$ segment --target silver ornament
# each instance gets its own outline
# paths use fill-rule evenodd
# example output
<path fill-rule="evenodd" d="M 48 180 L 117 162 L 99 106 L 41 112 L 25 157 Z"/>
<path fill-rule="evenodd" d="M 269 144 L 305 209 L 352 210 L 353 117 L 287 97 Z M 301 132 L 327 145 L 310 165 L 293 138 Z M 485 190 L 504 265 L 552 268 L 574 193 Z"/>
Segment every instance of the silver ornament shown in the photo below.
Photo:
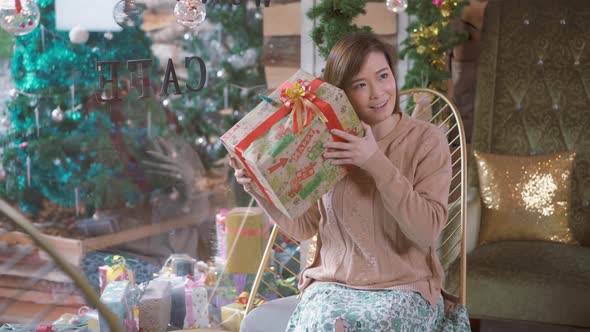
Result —
<path fill-rule="evenodd" d="M 184 26 L 189 28 L 193 28 L 198 26 L 203 23 L 206 17 L 206 6 L 199 0 L 179 0 L 175 6 L 174 10 L 174 14 L 178 23 Z"/>
<path fill-rule="evenodd" d="M 6 116 L 5 116 L 1 118 L 0 122 L 2 126 L 6 127 L 10 127 L 11 123 L 10 118 Z"/>
<path fill-rule="evenodd" d="M 51 112 L 51 116 L 54 121 L 58 122 L 62 122 L 64 118 L 64 113 L 59 106 Z"/>
<path fill-rule="evenodd" d="M 77 44 L 84 44 L 88 41 L 89 37 L 89 32 L 85 29 L 80 26 L 76 26 L 70 30 L 69 34 L 69 38 L 72 43 Z"/>
<path fill-rule="evenodd" d="M 136 4 L 134 0 L 120 0 L 115 6 L 113 10 L 113 17 L 118 25 L 124 28 L 129 27 L 138 27 L 141 21 L 143 9 Z"/>
<path fill-rule="evenodd" d="M 19 94 L 18 90 L 14 88 L 11 88 L 9 91 L 9 95 L 12 100 L 13 98 L 13 100 L 17 98 Z"/>
<path fill-rule="evenodd" d="M 217 77 L 222 79 L 226 79 L 228 76 L 227 72 L 226 70 L 222 68 L 223 69 L 218 70 L 216 74 Z"/>
<path fill-rule="evenodd" d="M 16 5 L 16 1 L 3 1 L 0 7 L 0 27 L 12 35 L 19 36 L 25 35 L 32 32 L 39 25 L 40 17 L 40 11 L 38 5 L 32 0 L 20 0 L 18 9 Z"/>
<path fill-rule="evenodd" d="M 404 11 L 407 8 L 408 4 L 408 0 L 386 0 L 386 6 L 388 10 L 397 13 Z"/>

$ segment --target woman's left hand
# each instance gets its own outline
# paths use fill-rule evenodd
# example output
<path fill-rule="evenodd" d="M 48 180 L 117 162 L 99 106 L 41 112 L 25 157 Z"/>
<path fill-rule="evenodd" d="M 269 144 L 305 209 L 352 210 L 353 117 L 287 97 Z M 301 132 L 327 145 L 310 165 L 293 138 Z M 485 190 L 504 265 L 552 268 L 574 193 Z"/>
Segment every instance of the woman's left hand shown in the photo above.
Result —
<path fill-rule="evenodd" d="M 377 151 L 378 147 L 370 126 L 363 122 L 361 123 L 365 131 L 365 137 L 359 137 L 337 129 L 332 130 L 331 133 L 341 138 L 347 142 L 337 142 L 333 141 L 324 144 L 324 148 L 331 149 L 323 154 L 324 158 L 329 159 L 333 159 L 333 164 L 340 165 L 348 164 L 360 167 Z"/>

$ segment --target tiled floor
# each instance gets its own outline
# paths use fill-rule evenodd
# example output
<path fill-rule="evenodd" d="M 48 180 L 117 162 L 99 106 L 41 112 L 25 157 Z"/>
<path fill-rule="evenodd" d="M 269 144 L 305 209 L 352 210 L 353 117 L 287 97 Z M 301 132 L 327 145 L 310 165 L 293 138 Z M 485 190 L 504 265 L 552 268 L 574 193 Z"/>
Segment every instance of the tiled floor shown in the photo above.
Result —
<path fill-rule="evenodd" d="M 480 332 L 589 332 L 590 329 L 584 329 L 580 328 L 559 326 L 545 325 L 530 323 L 513 322 L 503 321 L 492 321 L 482 320 L 480 323 Z"/>

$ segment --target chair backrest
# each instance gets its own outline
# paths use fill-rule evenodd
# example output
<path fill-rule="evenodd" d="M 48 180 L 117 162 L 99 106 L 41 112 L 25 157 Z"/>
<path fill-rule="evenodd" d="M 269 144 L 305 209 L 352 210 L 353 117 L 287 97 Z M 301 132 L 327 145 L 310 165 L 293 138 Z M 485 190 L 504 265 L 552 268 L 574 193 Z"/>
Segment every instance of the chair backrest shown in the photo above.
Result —
<path fill-rule="evenodd" d="M 99 296 L 86 278 L 81 275 L 45 238 L 23 215 L 3 200 L 0 200 L 0 212 L 9 217 L 13 223 L 31 238 L 36 246 L 34 250 L 27 246 L 2 243 L 3 255 L 0 266 L 0 276 L 19 265 L 26 265 L 30 274 L 28 278 L 21 277 L 18 287 L 5 290 L 0 301 L 0 322 L 28 324 L 43 323 L 52 323 L 55 318 L 65 312 L 73 313 L 53 301 L 40 298 L 45 294 L 49 297 L 53 295 L 55 299 L 72 297 L 85 299 L 90 307 L 96 308 L 101 316 L 105 318 L 110 330 L 114 332 L 123 332 L 116 316 L 100 301 Z M 51 275 L 57 276 L 66 283 L 72 283 L 72 287 L 65 287 L 59 290 L 59 294 L 52 293 L 53 289 L 41 289 L 35 288 L 35 284 L 45 277 Z M 21 302 L 35 296 L 38 303 Z M 5 253 L 13 253 L 7 258 Z M 28 313 L 22 313 L 24 309 Z M 39 263 L 38 259 L 44 261 Z M 70 308 L 74 310 L 78 308 Z"/>
<path fill-rule="evenodd" d="M 429 89 L 412 89 L 400 91 L 400 104 L 403 110 L 414 117 L 433 123 L 440 127 L 446 134 L 452 158 L 452 181 L 449 196 L 449 217 L 437 245 L 437 252 L 444 267 L 447 272 L 452 268 L 458 270 L 458 273 L 448 274 L 460 278 L 452 283 L 459 285 L 458 289 L 446 289 L 455 293 L 461 303 L 465 305 L 466 293 L 466 247 L 465 243 L 466 225 L 466 158 L 467 152 L 463 125 L 457 108 L 448 98 L 436 91 Z M 273 274 L 278 278 L 285 278 L 277 274 L 277 267 L 284 269 L 283 265 L 275 256 L 276 252 L 286 252 L 277 239 L 281 237 L 290 238 L 276 224 L 273 228 L 254 282 L 246 310 L 247 315 L 253 308 L 255 298 L 264 297 L 259 294 L 260 285 L 265 284 L 268 288 L 273 287 L 265 281 L 264 275 Z M 300 249 L 299 258 L 293 257 L 302 267 L 306 266 L 314 256 L 316 248 L 314 239 Z M 289 275 L 295 276 L 299 271 L 288 270 Z M 276 289 L 271 291 L 280 297 L 282 293 Z"/>
<path fill-rule="evenodd" d="M 566 0 L 562 1 L 546 0 L 490 0 L 487 5 L 481 38 L 478 65 L 472 150 L 489 153 L 524 156 L 545 154 L 569 150 L 577 152 L 572 179 L 573 183 L 570 224 L 575 237 L 583 246 L 590 246 L 590 138 L 588 109 L 590 104 L 590 24 L 590 4 L 584 0 Z M 475 162 L 470 164 L 469 185 L 476 187 L 478 182 Z"/>
<path fill-rule="evenodd" d="M 414 117 L 431 123 L 439 127 L 446 135 L 452 159 L 452 178 L 448 202 L 448 219 L 439 237 L 436 250 L 447 276 L 446 282 L 447 290 L 457 296 L 462 304 L 466 302 L 466 245 L 467 173 L 467 150 L 464 127 L 457 107 L 445 96 L 439 92 L 431 89 L 418 88 L 400 91 L 400 106 L 403 111 Z M 450 285 L 457 285 L 451 288 Z"/>

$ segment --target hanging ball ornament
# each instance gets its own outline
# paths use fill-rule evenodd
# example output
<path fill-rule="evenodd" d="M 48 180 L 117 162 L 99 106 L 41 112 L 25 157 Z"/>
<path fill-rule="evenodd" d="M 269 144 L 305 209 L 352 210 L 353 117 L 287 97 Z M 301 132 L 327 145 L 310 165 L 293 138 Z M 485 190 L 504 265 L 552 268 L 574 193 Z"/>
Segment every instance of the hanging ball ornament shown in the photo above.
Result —
<path fill-rule="evenodd" d="M 223 68 L 219 70 L 218 70 L 216 74 L 217 77 L 221 79 L 226 79 L 228 78 L 228 74 L 226 70 Z"/>
<path fill-rule="evenodd" d="M 3 116 L 0 120 L 0 124 L 4 127 L 10 127 L 11 123 L 11 121 L 9 117 L 7 116 Z"/>
<path fill-rule="evenodd" d="M 134 0 L 120 0 L 115 6 L 113 10 L 113 16 L 117 24 L 124 28 L 131 27 L 136 27 L 140 25 L 141 20 L 143 11 L 142 7 L 137 5 Z"/>
<path fill-rule="evenodd" d="M 62 122 L 64 118 L 64 113 L 59 106 L 51 112 L 51 116 L 54 121 L 58 122 Z"/>
<path fill-rule="evenodd" d="M 404 11 L 407 8 L 408 4 L 408 0 L 386 0 L 386 6 L 388 10 L 397 13 Z"/>
<path fill-rule="evenodd" d="M 15 100 L 18 96 L 19 94 L 17 89 L 13 88 L 12 87 L 9 91 L 9 95 L 11 99 Z"/>
<path fill-rule="evenodd" d="M 80 26 L 76 26 L 70 30 L 69 35 L 70 41 L 75 44 L 84 44 L 88 41 L 89 37 L 89 32 L 81 27 Z"/>
<path fill-rule="evenodd" d="M 33 31 L 38 26 L 40 18 L 40 11 L 38 6 L 34 0 L 5 0 L 0 8 L 0 26 L 9 33 L 18 36 L 25 35 Z"/>
<path fill-rule="evenodd" d="M 206 17 L 206 6 L 199 0 L 179 0 L 175 6 L 174 10 L 174 14 L 178 23 L 184 26 L 189 28 L 193 28 L 198 26 L 203 23 Z"/>

